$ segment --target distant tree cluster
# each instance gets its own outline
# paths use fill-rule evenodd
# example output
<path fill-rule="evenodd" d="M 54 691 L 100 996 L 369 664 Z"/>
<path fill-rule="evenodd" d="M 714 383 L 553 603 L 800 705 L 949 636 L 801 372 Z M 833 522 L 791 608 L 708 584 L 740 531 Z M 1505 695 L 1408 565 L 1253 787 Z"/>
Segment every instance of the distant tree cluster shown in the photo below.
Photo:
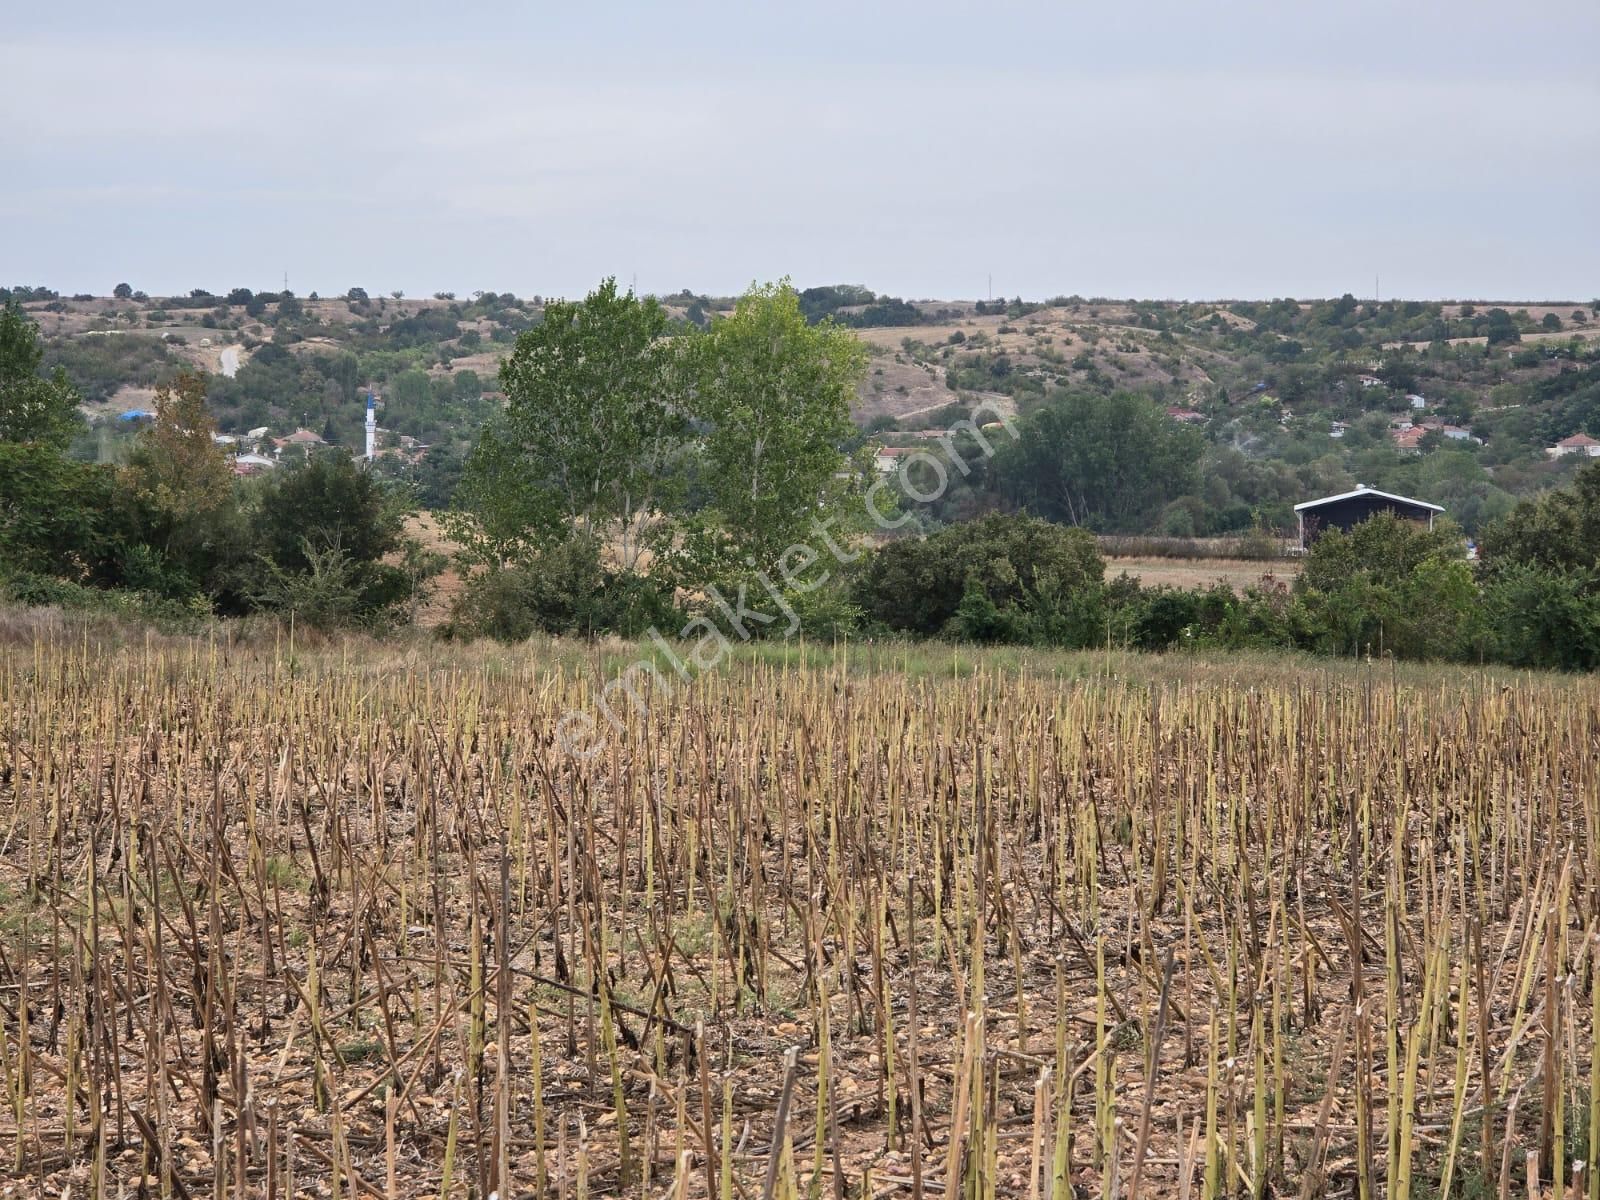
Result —
<path fill-rule="evenodd" d="M 1001 491 L 1014 506 L 1065 524 L 1083 525 L 1106 533 L 1144 530 L 1169 501 L 1196 488 L 1205 441 L 1196 429 L 1174 423 L 1162 408 L 1145 398 L 1128 392 L 1104 396 L 1069 392 L 1025 417 L 1020 438 L 1003 448 L 995 467 Z"/>
<path fill-rule="evenodd" d="M 916 306 L 898 298 L 878 295 L 861 285 L 831 285 L 806 289 L 799 293 L 800 307 L 807 320 L 814 323 L 829 317 L 842 326 L 864 328 L 923 324 L 927 318 Z"/>
<path fill-rule="evenodd" d="M 17 284 L 9 287 L 0 287 L 0 304 L 16 303 L 21 304 L 58 301 L 60 297 L 56 290 L 43 286 Z"/>

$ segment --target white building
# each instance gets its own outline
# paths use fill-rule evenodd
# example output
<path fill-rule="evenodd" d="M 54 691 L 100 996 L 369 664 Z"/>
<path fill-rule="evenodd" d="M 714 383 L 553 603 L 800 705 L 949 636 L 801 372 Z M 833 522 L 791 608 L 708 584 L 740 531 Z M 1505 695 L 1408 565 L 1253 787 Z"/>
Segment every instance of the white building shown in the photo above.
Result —
<path fill-rule="evenodd" d="M 1587 457 L 1600 457 L 1600 441 L 1580 432 L 1556 443 L 1547 449 L 1547 456 L 1554 458 L 1565 457 L 1571 455 L 1579 455 Z"/>

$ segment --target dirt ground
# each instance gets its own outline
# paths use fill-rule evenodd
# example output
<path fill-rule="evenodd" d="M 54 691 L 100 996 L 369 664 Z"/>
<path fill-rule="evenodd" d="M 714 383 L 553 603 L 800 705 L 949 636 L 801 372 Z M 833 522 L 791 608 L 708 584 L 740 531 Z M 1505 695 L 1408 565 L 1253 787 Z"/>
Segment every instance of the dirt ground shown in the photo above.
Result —
<path fill-rule="evenodd" d="M 458 546 L 447 537 L 436 514 L 425 511 L 413 514 L 406 520 L 405 533 L 419 541 L 426 550 L 444 555 L 449 563 L 444 570 L 428 582 L 426 599 L 415 616 L 415 623 L 423 629 L 435 629 L 448 619 L 453 605 L 466 585 L 458 568 L 452 561 Z"/>

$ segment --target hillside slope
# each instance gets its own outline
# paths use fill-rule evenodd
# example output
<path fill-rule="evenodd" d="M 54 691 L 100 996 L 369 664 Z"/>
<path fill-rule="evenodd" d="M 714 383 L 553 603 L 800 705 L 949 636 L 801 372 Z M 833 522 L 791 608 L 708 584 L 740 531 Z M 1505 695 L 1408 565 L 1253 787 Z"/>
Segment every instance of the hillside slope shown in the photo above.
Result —
<path fill-rule="evenodd" d="M 1189 303 L 1060 297 L 1048 302 L 904 301 L 841 285 L 801 293 L 807 313 L 852 326 L 871 356 L 853 412 L 866 434 L 893 443 L 898 433 L 941 428 L 982 401 L 1025 415 L 1060 392 L 1140 392 L 1206 432 L 1208 505 L 1226 515 L 1193 533 L 1217 533 L 1263 517 L 1279 524 L 1295 496 L 1356 481 L 1443 496 L 1470 527 L 1519 495 L 1560 482 L 1575 464 L 1548 456 L 1546 448 L 1574 433 L 1600 434 L 1600 303 L 1292 301 Z M 415 446 L 397 468 L 422 484 L 432 505 L 446 504 L 461 458 L 498 403 L 496 370 L 520 332 L 542 318 L 543 300 L 502 294 L 369 297 L 358 288 L 339 298 L 251 292 L 164 298 L 61 297 L 39 288 L 16 291 L 46 336 L 49 363 L 68 370 L 98 431 L 98 454 L 116 455 L 120 413 L 149 408 L 155 387 L 182 367 L 209 372 L 212 410 L 226 433 L 266 426 L 276 436 L 304 427 L 339 445 L 360 446 L 363 397 L 369 386 L 381 396 L 385 446 Z M 706 323 L 733 301 L 685 292 L 661 299 L 679 329 Z"/>

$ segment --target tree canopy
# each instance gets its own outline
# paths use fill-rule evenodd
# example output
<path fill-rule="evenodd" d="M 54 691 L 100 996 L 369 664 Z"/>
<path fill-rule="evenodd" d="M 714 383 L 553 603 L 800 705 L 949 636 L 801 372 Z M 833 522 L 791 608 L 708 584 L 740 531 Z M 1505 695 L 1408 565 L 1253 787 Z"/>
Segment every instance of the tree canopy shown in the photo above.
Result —
<path fill-rule="evenodd" d="M 581 302 L 551 302 L 541 323 L 520 335 L 499 376 L 508 399 L 504 413 L 484 430 L 467 464 L 458 501 L 475 518 L 458 529 L 487 558 L 513 562 L 579 535 L 617 539 L 626 567 L 637 563 L 648 522 L 669 480 L 669 464 L 682 448 L 686 434 L 684 375 L 677 346 L 664 338 L 668 319 L 657 303 L 620 292 L 610 278 Z"/>
<path fill-rule="evenodd" d="M 154 422 L 142 432 L 132 454 L 128 471 L 136 494 L 159 509 L 180 518 L 212 511 L 227 501 L 231 488 L 231 476 L 226 459 L 214 440 L 216 428 L 206 409 L 206 383 L 203 375 L 185 371 L 156 392 Z"/>
<path fill-rule="evenodd" d="M 999 450 L 995 472 L 1009 501 L 1039 516 L 1104 532 L 1136 531 L 1145 527 L 1165 503 L 1195 487 L 1204 443 L 1198 431 L 1172 421 L 1161 407 L 1143 395 L 1121 392 L 1108 395 L 1072 391 L 1059 395 L 1021 420 L 1021 437 Z"/>
<path fill-rule="evenodd" d="M 754 560 L 764 570 L 822 513 L 839 513 L 851 485 L 838 477 L 846 461 L 840 447 L 854 435 L 848 408 L 866 364 L 865 350 L 854 337 L 828 320 L 808 325 L 795 292 L 786 282 L 754 287 L 741 298 L 731 316 L 716 322 L 693 343 L 694 415 L 705 429 L 700 452 L 709 519 L 698 523 L 700 549 L 725 564 Z"/>
<path fill-rule="evenodd" d="M 978 612 L 992 613 L 989 630 L 953 630 L 986 635 L 1001 623 L 1014 623 L 1024 615 L 1053 610 L 1074 595 L 1099 586 L 1105 565 L 1093 537 L 1083 529 L 1069 529 L 1035 518 L 995 514 L 971 522 L 950 526 L 925 538 L 903 538 L 884 545 L 862 566 L 852 591 L 865 617 L 889 629 L 931 636 L 947 632 L 959 616 L 973 625 Z"/>
<path fill-rule="evenodd" d="M 381 479 L 339 452 L 318 455 L 298 469 L 279 469 L 258 484 L 252 498 L 250 523 L 258 553 L 252 584 L 256 598 L 267 607 L 293 611 L 312 624 L 369 625 L 410 595 L 413 584 L 403 567 L 384 560 L 407 545 L 402 531 L 407 508 L 399 492 L 386 487 Z"/>

